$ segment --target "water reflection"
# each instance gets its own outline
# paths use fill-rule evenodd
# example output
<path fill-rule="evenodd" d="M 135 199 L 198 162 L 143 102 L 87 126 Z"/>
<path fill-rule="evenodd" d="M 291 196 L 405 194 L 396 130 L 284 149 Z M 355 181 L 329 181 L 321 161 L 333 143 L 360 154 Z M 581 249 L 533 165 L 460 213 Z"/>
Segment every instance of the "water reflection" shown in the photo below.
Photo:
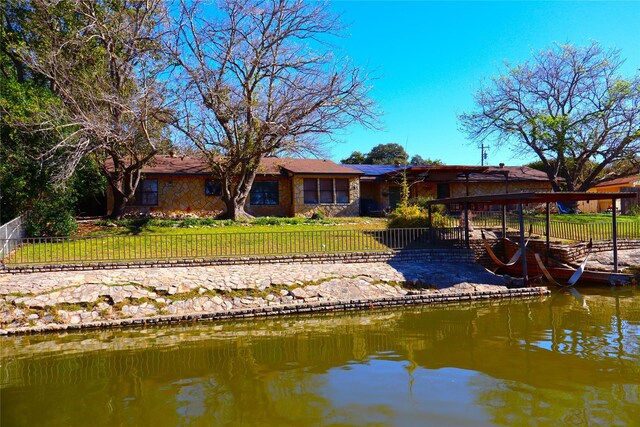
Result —
<path fill-rule="evenodd" d="M 622 290 L 581 290 L 581 300 L 566 292 L 526 303 L 495 303 L 321 315 L 312 317 L 268 319 L 159 328 L 5 338 L 1 341 L 1 425 L 136 425 L 412 425 L 544 424 L 548 423 L 613 425 L 634 423 L 640 391 L 640 295 L 634 287 Z"/>

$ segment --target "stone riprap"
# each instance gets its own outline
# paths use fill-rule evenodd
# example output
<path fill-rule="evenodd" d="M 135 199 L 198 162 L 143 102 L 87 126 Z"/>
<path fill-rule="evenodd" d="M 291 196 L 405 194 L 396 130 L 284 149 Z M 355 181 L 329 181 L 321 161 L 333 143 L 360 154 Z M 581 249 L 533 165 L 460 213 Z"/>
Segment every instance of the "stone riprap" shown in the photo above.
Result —
<path fill-rule="evenodd" d="M 305 263 L 162 268 L 144 268 L 0 275 L 0 333 L 54 329 L 67 326 L 121 324 L 123 319 L 143 319 L 209 313 L 230 313 L 244 310 L 305 304 L 334 303 L 385 299 L 396 300 L 420 294 L 451 295 L 489 292 L 499 294 L 508 288 L 509 279 L 493 275 L 474 264 L 424 263 L 377 263 L 320 264 Z"/>

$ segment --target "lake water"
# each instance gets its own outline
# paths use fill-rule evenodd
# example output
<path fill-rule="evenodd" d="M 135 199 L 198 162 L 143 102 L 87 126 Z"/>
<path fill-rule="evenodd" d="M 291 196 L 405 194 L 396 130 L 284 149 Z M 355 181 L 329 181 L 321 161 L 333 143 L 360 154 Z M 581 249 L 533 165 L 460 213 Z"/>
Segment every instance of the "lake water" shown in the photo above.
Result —
<path fill-rule="evenodd" d="M 581 295 L 562 293 L 526 302 L 500 302 L 325 314 L 302 317 L 271 318 L 165 327 L 0 338 L 0 426 L 125 426 L 224 425 L 235 426 L 378 425 L 415 426 L 540 425 L 640 425 L 640 292 L 634 287 L 611 289 L 580 289 Z"/>

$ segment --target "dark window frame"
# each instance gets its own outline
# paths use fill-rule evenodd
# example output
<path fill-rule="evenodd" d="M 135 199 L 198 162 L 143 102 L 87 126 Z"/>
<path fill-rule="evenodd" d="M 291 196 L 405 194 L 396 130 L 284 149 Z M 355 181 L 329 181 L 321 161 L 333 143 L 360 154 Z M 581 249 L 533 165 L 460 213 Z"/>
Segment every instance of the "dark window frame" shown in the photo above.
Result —
<path fill-rule="evenodd" d="M 318 193 L 319 197 L 318 199 L 320 204 L 335 204 L 334 182 L 333 178 L 318 178 Z"/>
<path fill-rule="evenodd" d="M 221 197 L 222 193 L 222 183 L 220 180 L 210 179 L 206 179 L 205 182 L 205 196 Z"/>
<path fill-rule="evenodd" d="M 304 178 L 303 183 L 304 205 L 345 205 L 350 203 L 350 182 L 348 178 L 321 178 Z M 330 193 L 332 201 L 328 201 L 329 190 L 326 185 L 330 181 L 331 188 Z M 337 183 L 342 183 L 341 188 L 337 188 L 339 187 Z"/>
<path fill-rule="evenodd" d="M 317 178 L 303 178 L 303 188 L 304 204 L 315 205 L 319 204 L 318 187 L 318 182 Z M 307 185 L 312 184 L 314 185 Z"/>
<path fill-rule="evenodd" d="M 436 199 L 449 198 L 451 193 L 450 183 L 437 183 L 436 188 Z"/>
<path fill-rule="evenodd" d="M 139 182 L 133 197 L 127 204 L 129 206 L 158 206 L 159 202 L 159 184 L 157 178 L 153 178 L 149 179 L 141 179 Z M 150 183 L 155 181 L 155 189 L 150 191 L 150 190 L 145 189 L 145 183 Z M 155 195 L 155 203 L 150 203 L 146 202 L 149 196 L 150 195 Z"/>
<path fill-rule="evenodd" d="M 279 180 L 262 180 L 253 182 L 249 197 L 251 206 L 278 206 L 280 202 L 279 192 L 280 194 L 279 184 Z M 262 184 L 267 186 L 275 184 L 275 187 L 270 189 L 270 191 L 265 191 L 265 189 L 260 187 Z M 273 198 L 274 194 L 276 198 Z"/>
<path fill-rule="evenodd" d="M 335 204 L 349 204 L 351 199 L 350 198 L 350 182 L 348 178 L 334 178 L 335 200 Z M 338 183 L 344 182 L 346 188 L 339 188 Z M 345 199 L 340 197 L 342 194 L 342 196 L 346 195 L 346 200 L 347 201 L 341 201 Z"/>

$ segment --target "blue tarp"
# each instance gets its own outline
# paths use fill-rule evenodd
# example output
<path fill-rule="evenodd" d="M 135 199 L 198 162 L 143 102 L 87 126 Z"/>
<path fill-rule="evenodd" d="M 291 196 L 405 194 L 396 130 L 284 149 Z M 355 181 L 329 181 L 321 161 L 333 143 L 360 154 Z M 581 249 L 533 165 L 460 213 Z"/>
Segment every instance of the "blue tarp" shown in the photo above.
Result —
<path fill-rule="evenodd" d="M 558 212 L 562 214 L 570 214 L 571 212 L 571 210 L 561 202 L 557 202 L 556 204 L 557 206 Z"/>

